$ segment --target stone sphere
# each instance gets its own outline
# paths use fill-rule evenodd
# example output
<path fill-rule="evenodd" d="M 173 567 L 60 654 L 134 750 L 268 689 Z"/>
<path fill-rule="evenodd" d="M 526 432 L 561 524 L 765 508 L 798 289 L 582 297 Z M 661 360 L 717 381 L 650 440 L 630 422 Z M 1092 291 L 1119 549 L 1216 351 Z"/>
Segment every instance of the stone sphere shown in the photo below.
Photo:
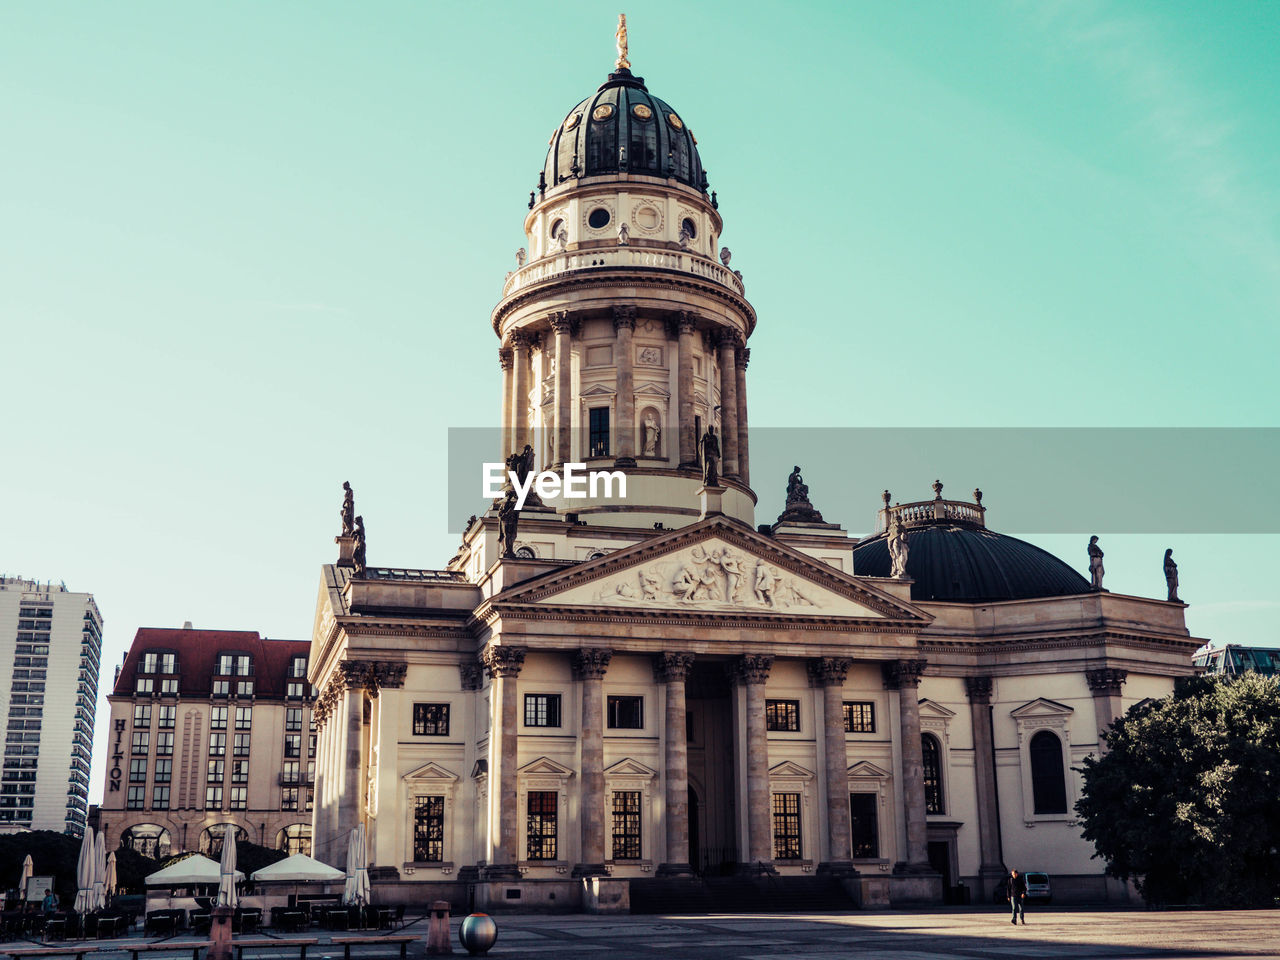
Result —
<path fill-rule="evenodd" d="M 493 946 L 496 941 L 498 933 L 496 923 L 489 915 L 482 913 L 474 913 L 463 919 L 460 927 L 459 934 L 461 945 L 473 956 L 486 954 Z"/>

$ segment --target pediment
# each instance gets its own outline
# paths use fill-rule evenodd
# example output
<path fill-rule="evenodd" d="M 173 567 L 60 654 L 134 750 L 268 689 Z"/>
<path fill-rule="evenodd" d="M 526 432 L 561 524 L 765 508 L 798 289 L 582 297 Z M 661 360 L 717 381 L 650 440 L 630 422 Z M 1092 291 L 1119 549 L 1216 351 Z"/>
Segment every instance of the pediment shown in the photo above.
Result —
<path fill-rule="evenodd" d="M 637 777 L 651 779 L 657 777 L 657 771 L 631 758 L 624 758 L 604 769 L 605 777 Z"/>
<path fill-rule="evenodd" d="M 711 614 L 765 617 L 777 616 L 909 621 L 921 626 L 929 621 L 926 613 L 876 587 L 723 517 L 712 517 L 676 531 L 658 535 L 601 557 L 523 583 L 492 598 L 494 605 L 523 604 L 601 608 L 624 608 L 661 614 Z"/>
<path fill-rule="evenodd" d="M 955 716 L 955 712 L 927 698 L 925 699 L 920 699 L 918 706 L 921 717 L 932 717 L 940 719 L 949 719 Z"/>
<path fill-rule="evenodd" d="M 432 782 L 437 783 L 447 782 L 455 783 L 459 780 L 458 776 L 434 762 L 430 762 L 404 775 L 402 779 L 407 782 L 416 783 Z"/>
<path fill-rule="evenodd" d="M 671 395 L 669 390 L 656 383 L 643 383 L 635 389 L 636 396 L 648 396 L 668 399 Z"/>
<path fill-rule="evenodd" d="M 882 780 L 887 780 L 891 776 L 889 772 L 868 761 L 860 761 L 851 765 L 847 769 L 847 777 L 852 778 L 864 778 Z"/>
<path fill-rule="evenodd" d="M 475 764 L 473 767 L 471 775 L 472 779 L 478 779 L 487 777 L 488 771 L 488 762 L 486 758 L 481 758 L 476 760 Z"/>
<path fill-rule="evenodd" d="M 813 772 L 792 761 L 784 761 L 768 769 L 770 779 L 793 779 L 812 780 L 815 776 Z"/>
<path fill-rule="evenodd" d="M 1068 716 L 1074 712 L 1073 708 L 1064 704 L 1044 698 L 1038 698 L 1011 710 L 1010 715 L 1016 719 L 1025 719 L 1047 717 L 1061 717 Z"/>
<path fill-rule="evenodd" d="M 564 777 L 571 777 L 575 774 L 573 770 L 547 757 L 543 756 L 536 759 L 517 769 L 517 773 L 526 776 Z"/>
<path fill-rule="evenodd" d="M 581 391 L 579 395 L 583 397 L 598 396 L 612 396 L 615 392 L 613 388 L 603 384 L 596 384 Z"/>

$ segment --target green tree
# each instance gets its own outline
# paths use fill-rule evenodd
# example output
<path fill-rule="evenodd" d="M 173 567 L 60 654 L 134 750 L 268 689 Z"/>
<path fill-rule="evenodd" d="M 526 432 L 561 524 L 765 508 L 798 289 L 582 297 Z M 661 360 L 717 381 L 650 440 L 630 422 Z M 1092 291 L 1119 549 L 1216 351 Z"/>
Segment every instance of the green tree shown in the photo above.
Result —
<path fill-rule="evenodd" d="M 1095 843 L 1096 855 L 1106 860 L 1108 875 L 1133 880 L 1148 903 L 1198 903 L 1218 905 L 1273 905 L 1280 888 L 1280 680 L 1251 673 L 1229 679 L 1198 677 L 1181 680 L 1169 698 L 1131 708 L 1106 734 L 1107 754 L 1084 759 L 1082 796 L 1076 805 L 1085 838 Z"/>

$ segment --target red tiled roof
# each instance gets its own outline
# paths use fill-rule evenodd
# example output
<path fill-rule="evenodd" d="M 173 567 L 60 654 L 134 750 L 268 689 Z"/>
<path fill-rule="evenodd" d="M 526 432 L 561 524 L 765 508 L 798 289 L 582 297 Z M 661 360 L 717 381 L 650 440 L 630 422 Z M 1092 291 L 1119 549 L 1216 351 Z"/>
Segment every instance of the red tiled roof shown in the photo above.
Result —
<path fill-rule="evenodd" d="M 255 697 L 283 697 L 286 691 L 287 673 L 290 660 L 295 656 L 308 656 L 310 641 L 273 640 L 261 637 L 256 631 L 234 631 L 160 628 L 139 628 L 125 660 L 113 692 L 117 696 L 133 697 L 139 661 L 146 652 L 174 652 L 177 656 L 180 695 L 206 697 L 210 695 L 218 655 L 222 653 L 245 653 L 252 657 L 254 669 Z"/>

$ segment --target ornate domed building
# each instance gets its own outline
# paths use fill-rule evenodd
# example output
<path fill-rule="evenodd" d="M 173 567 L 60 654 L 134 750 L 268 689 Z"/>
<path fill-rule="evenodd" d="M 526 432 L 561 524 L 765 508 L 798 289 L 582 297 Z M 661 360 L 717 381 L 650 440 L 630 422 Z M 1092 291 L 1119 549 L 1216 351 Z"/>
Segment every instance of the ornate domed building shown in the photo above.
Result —
<path fill-rule="evenodd" d="M 942 499 L 884 506 L 877 531 L 859 541 L 814 508 L 796 468 L 778 522 L 757 527 L 749 450 L 746 347 L 757 317 L 720 241 L 724 227 L 688 120 L 631 73 L 623 48 L 613 74 L 558 123 L 523 223 L 526 240 L 490 319 L 499 344 L 502 454 L 517 466 L 560 475 L 575 463 L 626 476 L 626 496 L 604 486 L 577 500 L 547 493 L 515 511 L 508 497 L 468 524 L 456 556 L 441 568 L 391 569 L 366 564 L 362 529 L 347 503 L 337 562 L 323 568 L 310 661 L 319 735 L 313 832 L 316 856 L 342 865 L 354 827 L 364 823 L 377 895 L 389 901 L 452 899 L 457 906 L 623 910 L 661 903 L 715 904 L 723 877 L 773 875 L 773 889 L 807 890 L 815 903 L 908 904 L 990 894 L 1009 866 L 1049 871 L 1057 899 L 1126 898 L 1126 889 L 1108 885 L 1072 817 L 1080 758 L 1100 748 L 1100 731 L 1133 702 L 1169 693 L 1174 678 L 1193 672 L 1182 604 L 1099 591 L 1071 567 L 1038 548 L 988 529 L 983 503 Z"/>

